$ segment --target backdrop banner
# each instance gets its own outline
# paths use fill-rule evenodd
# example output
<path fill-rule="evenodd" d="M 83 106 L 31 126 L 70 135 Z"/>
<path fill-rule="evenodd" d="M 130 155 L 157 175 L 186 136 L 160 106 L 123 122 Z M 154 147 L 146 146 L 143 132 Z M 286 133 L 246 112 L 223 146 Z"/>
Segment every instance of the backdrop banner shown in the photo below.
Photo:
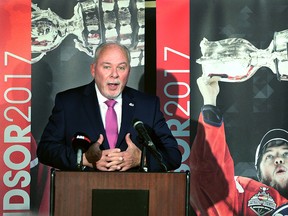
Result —
<path fill-rule="evenodd" d="M 288 39 L 288 25 L 287 21 L 288 15 L 287 10 L 288 2 L 284 0 L 246 0 L 242 1 L 232 0 L 221 0 L 213 3 L 209 0 L 191 1 L 190 10 L 190 35 L 191 76 L 191 102 L 193 109 L 191 109 L 191 140 L 193 140 L 196 130 L 197 121 L 203 101 L 195 81 L 200 76 L 222 75 L 217 103 L 224 115 L 227 142 L 235 163 L 235 174 L 256 178 L 254 163 L 256 149 L 263 135 L 272 128 L 279 128 L 288 129 L 288 113 L 285 109 L 288 105 L 288 83 L 287 79 L 288 71 L 287 47 Z"/>
<path fill-rule="evenodd" d="M 128 82 L 129 86 L 140 90 L 144 89 L 142 79 L 144 74 L 145 2 L 141 0 L 123 0 L 119 1 L 103 0 L 96 1 L 92 0 L 59 0 L 55 1 L 45 0 L 18 0 L 12 1 L 2 0 L 0 4 L 0 20 L 1 38 L 0 42 L 1 100 L 1 132 L 0 140 L 1 170 L 0 195 L 2 199 L 0 215 L 49 215 L 50 168 L 39 163 L 36 154 L 37 146 L 52 109 L 56 93 L 67 89 L 85 84 L 91 81 L 90 66 L 93 59 L 95 50 L 100 43 L 107 41 L 116 41 L 127 46 L 131 53 L 131 74 Z"/>
<path fill-rule="evenodd" d="M 156 5 L 156 26 L 157 36 L 156 40 L 157 54 L 157 74 L 156 76 L 157 94 L 160 98 L 163 113 L 172 132 L 175 137 L 182 152 L 182 166 L 174 171 L 184 171 L 189 170 L 186 161 L 190 153 L 190 88 L 189 41 L 189 0 L 173 1 L 175 0 L 157 0 Z"/>
<path fill-rule="evenodd" d="M 0 27 L 1 31 L 0 50 L 0 89 L 1 93 L 0 120 L 0 129 L 1 133 L 0 138 L 0 154 L 1 158 L 0 167 L 1 172 L 0 191 L 0 215 L 30 215 L 30 189 L 31 177 L 30 173 L 31 149 L 31 100 L 32 96 L 31 89 L 31 50 L 30 38 L 31 34 L 31 4 L 30 0 L 16 0 L 14 1 L 0 1 Z"/>
<path fill-rule="evenodd" d="M 228 174 L 235 170 L 235 176 L 243 176 L 258 180 L 254 164 L 256 149 L 264 134 L 271 129 L 277 128 L 288 129 L 288 114 L 286 110 L 288 105 L 288 75 L 288 58 L 287 53 L 288 35 L 287 10 L 288 2 L 284 0 L 242 0 L 221 0 L 217 1 L 207 0 L 191 0 L 190 5 L 190 47 L 191 125 L 190 139 L 192 143 L 197 132 L 196 127 L 203 100 L 198 88 L 196 81 L 200 76 L 211 77 L 216 75 L 222 77 L 219 83 L 220 89 L 217 99 L 217 105 L 223 114 L 225 126 L 225 134 L 227 143 L 234 162 L 234 170 L 217 169 L 217 165 L 222 166 L 216 162 L 214 167 L 208 166 L 210 169 L 217 170 L 217 179 L 206 179 L 205 175 L 197 177 L 203 184 L 196 187 L 203 188 L 204 183 L 208 188 L 204 196 L 210 205 L 201 211 L 212 211 L 230 198 L 221 197 L 221 192 L 226 188 L 225 181 L 221 181 L 221 176 L 224 172 L 225 180 L 229 179 Z M 240 211 L 249 210 L 254 211 L 256 215 L 267 215 L 272 208 L 259 207 L 258 203 L 253 201 L 254 195 L 251 191 L 251 199 L 243 202 Z M 224 156 L 225 149 L 214 153 L 216 161 L 220 161 Z M 238 214 L 237 207 L 233 208 L 234 203 L 227 202 L 232 215 Z M 224 187 L 219 190 L 212 182 L 222 182 Z M 214 163 L 213 158 L 201 161 L 205 164 Z M 203 155 L 202 152 L 192 152 L 196 155 Z M 205 150 L 209 153 L 210 148 L 205 145 Z M 203 166 L 200 162 L 196 169 Z M 208 200 L 212 197 L 218 197 L 214 200 Z M 191 197 L 196 196 L 191 190 Z M 209 194 L 212 190 L 216 196 Z M 221 215 L 229 215 L 224 213 L 217 212 Z M 256 199 L 258 191 L 254 191 Z M 259 196 L 261 205 L 263 199 Z M 208 169 L 203 169 L 204 174 Z M 215 139 L 220 136 L 215 135 Z M 265 206 L 265 200 L 262 205 Z M 209 188 L 213 188 L 208 192 Z"/>
<path fill-rule="evenodd" d="M 225 122 L 226 139 L 235 164 L 235 174 L 253 178 L 257 178 L 254 163 L 256 149 L 263 135 L 271 129 L 276 128 L 288 129 L 288 113 L 285 109 L 288 105 L 288 60 L 287 53 L 288 35 L 287 10 L 288 2 L 284 0 L 246 0 L 242 1 L 234 0 L 222 0 L 218 1 L 206 0 L 178 1 L 157 0 L 157 94 L 161 99 L 165 116 L 183 151 L 183 157 L 181 171 L 190 169 L 186 164 L 189 159 L 190 149 L 197 132 L 198 118 L 203 101 L 195 80 L 201 76 L 221 76 L 220 85 L 220 92 L 216 102 L 223 114 Z"/>

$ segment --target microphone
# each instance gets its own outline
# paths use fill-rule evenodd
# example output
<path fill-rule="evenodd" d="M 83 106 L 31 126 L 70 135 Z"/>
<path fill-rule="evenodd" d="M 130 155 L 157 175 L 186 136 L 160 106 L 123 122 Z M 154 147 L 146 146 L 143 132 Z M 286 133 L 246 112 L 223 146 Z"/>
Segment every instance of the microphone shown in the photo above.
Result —
<path fill-rule="evenodd" d="M 81 132 L 76 132 L 73 137 L 72 140 L 72 145 L 74 149 L 77 154 L 77 166 L 81 171 L 82 167 L 82 162 L 83 164 L 82 158 L 82 154 L 86 152 L 89 148 L 91 144 L 91 140 L 90 139 L 85 133 Z"/>
<path fill-rule="evenodd" d="M 148 149 L 157 159 L 162 160 L 162 156 L 161 155 L 156 148 L 145 127 L 142 121 L 138 120 L 139 119 L 134 119 L 133 122 L 133 126 L 138 133 L 140 137 L 144 140 L 145 145 Z"/>

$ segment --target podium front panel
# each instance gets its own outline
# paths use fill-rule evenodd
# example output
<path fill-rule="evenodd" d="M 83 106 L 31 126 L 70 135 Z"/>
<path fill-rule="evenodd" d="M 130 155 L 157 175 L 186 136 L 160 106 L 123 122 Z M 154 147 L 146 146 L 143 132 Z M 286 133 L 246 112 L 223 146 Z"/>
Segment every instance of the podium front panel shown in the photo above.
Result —
<path fill-rule="evenodd" d="M 99 216 L 97 215 L 106 216 L 115 215 L 136 216 L 149 216 L 149 190 L 125 189 L 92 189 L 92 216 Z"/>
<path fill-rule="evenodd" d="M 98 209 L 92 206 L 93 191 L 97 190 L 108 191 L 108 190 L 121 191 L 125 190 L 130 191 L 148 191 L 148 210 L 149 216 L 183 216 L 188 215 L 188 209 L 189 185 L 188 183 L 189 173 L 176 173 L 172 172 L 164 173 L 121 172 L 77 172 L 53 171 L 51 179 L 51 206 L 50 208 L 52 216 L 61 216 L 65 215 L 74 216 L 92 216 L 92 212 L 92 208 Z M 113 203 L 111 203 L 110 208 L 113 208 Z M 99 216 L 103 216 L 103 214 L 99 214 Z M 121 216 L 121 214 L 117 214 L 117 216 Z M 95 213 L 93 216 L 98 216 Z"/>

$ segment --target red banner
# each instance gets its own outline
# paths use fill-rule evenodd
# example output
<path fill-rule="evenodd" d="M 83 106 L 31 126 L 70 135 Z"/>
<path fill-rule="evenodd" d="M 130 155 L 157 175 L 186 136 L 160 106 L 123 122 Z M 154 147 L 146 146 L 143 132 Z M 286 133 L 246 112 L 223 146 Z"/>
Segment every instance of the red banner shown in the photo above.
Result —
<path fill-rule="evenodd" d="M 28 215 L 30 210 L 30 185 L 31 179 L 30 170 L 31 152 L 30 154 L 31 144 L 31 73 L 31 67 L 30 63 L 31 55 L 31 0 L 15 0 L 13 1 L 0 1 L 0 27 L 1 31 L 0 50 L 0 72 L 1 118 L 0 154 L 1 158 L 1 178 L 0 185 L 1 215 Z"/>
<path fill-rule="evenodd" d="M 190 27 L 189 22 L 189 0 L 183 0 L 179 1 L 171 0 L 159 0 L 156 7 L 157 51 L 157 94 L 160 98 L 163 108 L 162 110 L 169 126 L 177 140 L 179 147 L 182 151 L 182 164 L 180 168 L 174 171 L 184 171 L 189 170 L 188 166 L 185 162 L 190 154 L 190 143 L 189 139 L 190 135 L 190 77 L 189 51 L 190 49 L 189 40 L 189 31 Z"/>

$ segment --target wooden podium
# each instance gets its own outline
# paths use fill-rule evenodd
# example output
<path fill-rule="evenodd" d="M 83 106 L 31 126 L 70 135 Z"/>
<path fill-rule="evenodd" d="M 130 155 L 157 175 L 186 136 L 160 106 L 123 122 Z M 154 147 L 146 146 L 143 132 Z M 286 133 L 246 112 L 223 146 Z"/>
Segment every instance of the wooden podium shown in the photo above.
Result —
<path fill-rule="evenodd" d="M 121 198 L 117 201 L 122 202 L 125 198 L 126 192 L 140 192 L 140 194 L 148 194 L 147 199 L 147 216 L 188 216 L 189 212 L 189 172 L 183 173 L 169 172 L 165 173 L 125 172 L 72 172 L 51 170 L 50 216 L 61 216 L 65 215 L 74 216 L 104 216 L 104 214 L 97 214 L 98 210 L 103 204 L 99 204 L 97 208 L 98 201 L 104 199 L 105 196 L 97 197 L 98 191 L 103 192 L 103 191 L 122 192 Z M 108 210 L 113 209 L 114 204 L 109 204 Z M 120 212 L 115 215 L 119 216 L 123 215 Z M 140 201 L 135 197 L 133 201 Z M 131 205 L 135 205 L 132 201 Z M 115 197 L 113 195 L 109 197 Z M 94 202 L 93 200 L 99 200 Z"/>

